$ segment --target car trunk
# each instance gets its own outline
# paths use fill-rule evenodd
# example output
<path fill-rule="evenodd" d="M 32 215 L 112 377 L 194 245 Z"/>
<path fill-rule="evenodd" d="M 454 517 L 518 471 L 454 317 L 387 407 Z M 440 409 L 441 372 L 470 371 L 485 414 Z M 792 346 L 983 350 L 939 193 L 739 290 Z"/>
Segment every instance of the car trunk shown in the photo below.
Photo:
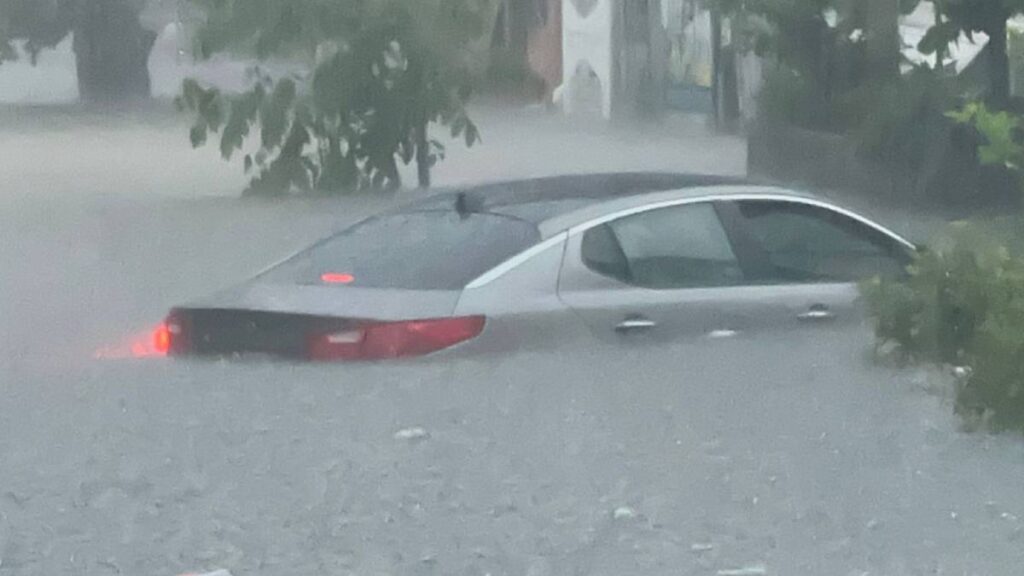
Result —
<path fill-rule="evenodd" d="M 225 356 L 230 355 L 267 355 L 299 359 L 308 358 L 311 338 L 328 333 L 342 331 L 370 323 L 393 322 L 446 318 L 451 316 L 459 297 L 459 291 L 422 291 L 365 289 L 328 286 L 276 285 L 253 283 L 174 309 L 172 317 L 182 331 L 174 340 L 171 351 L 175 355 Z"/>

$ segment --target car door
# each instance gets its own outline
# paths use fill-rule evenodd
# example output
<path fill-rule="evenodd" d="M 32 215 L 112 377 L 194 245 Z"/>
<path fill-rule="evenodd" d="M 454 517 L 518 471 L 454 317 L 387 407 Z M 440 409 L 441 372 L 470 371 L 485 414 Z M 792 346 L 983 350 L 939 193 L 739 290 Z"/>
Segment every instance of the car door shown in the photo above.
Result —
<path fill-rule="evenodd" d="M 568 241 L 559 282 L 559 297 L 581 316 L 595 335 L 604 340 L 635 343 L 661 342 L 684 338 L 726 338 L 751 330 L 765 316 L 758 288 L 749 286 L 743 269 L 712 201 L 674 205 L 632 213 L 575 232 Z"/>
<path fill-rule="evenodd" d="M 721 202 L 718 211 L 743 268 L 747 283 L 756 289 L 764 305 L 765 321 L 776 327 L 834 326 L 838 324 L 861 323 L 864 318 L 859 296 L 858 282 L 877 276 L 893 276 L 903 274 L 912 258 L 912 248 L 894 235 L 866 221 L 824 204 L 811 201 L 766 198 Z"/>
<path fill-rule="evenodd" d="M 559 297 L 584 319 L 596 337 L 622 343 L 644 343 L 697 338 L 730 338 L 786 330 L 815 330 L 863 320 L 858 305 L 857 281 L 877 274 L 899 274 L 909 261 L 909 249 L 893 236 L 858 220 L 821 206 L 798 202 L 753 200 L 687 203 L 631 213 L 572 234 L 567 245 L 559 284 Z"/>

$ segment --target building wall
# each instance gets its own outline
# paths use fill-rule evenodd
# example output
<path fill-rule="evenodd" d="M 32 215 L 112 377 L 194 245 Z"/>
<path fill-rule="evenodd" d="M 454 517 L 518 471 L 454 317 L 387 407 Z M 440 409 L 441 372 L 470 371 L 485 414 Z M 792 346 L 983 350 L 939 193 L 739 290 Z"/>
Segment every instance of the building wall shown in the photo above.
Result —
<path fill-rule="evenodd" d="M 613 76 L 613 40 L 614 0 L 563 0 L 562 5 L 564 76 L 562 95 L 563 107 L 568 114 L 596 114 L 610 119 Z"/>
<path fill-rule="evenodd" d="M 543 24 L 532 29 L 529 34 L 528 47 L 528 61 L 533 72 L 543 79 L 545 86 L 544 100 L 550 100 L 553 92 L 563 82 L 562 27 L 562 0 L 539 0 L 543 5 L 545 16 Z"/>

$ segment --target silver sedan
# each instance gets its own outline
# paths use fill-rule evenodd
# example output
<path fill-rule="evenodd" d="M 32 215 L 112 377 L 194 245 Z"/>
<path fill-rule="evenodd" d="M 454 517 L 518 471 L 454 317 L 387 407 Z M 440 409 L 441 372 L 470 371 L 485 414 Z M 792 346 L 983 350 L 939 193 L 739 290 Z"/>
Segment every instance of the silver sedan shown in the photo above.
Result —
<path fill-rule="evenodd" d="M 177 356 L 230 356 L 251 354 L 321 361 L 394 359 L 439 354 L 487 354 L 556 347 L 570 339 L 592 339 L 627 346 L 696 338 L 727 338 L 778 330 L 811 330 L 861 319 L 856 282 L 875 275 L 901 275 L 913 256 L 914 246 L 883 226 L 813 196 L 728 178 L 669 174 L 599 174 L 510 182 L 442 192 L 370 218 L 322 241 L 232 289 L 174 309 L 155 335 L 157 348 Z"/>

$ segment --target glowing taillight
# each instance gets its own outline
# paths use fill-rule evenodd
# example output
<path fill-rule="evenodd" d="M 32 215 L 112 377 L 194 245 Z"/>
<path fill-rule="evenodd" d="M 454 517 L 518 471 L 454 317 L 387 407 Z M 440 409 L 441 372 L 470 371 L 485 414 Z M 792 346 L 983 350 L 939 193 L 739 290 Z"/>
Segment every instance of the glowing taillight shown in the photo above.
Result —
<path fill-rule="evenodd" d="M 481 316 L 366 324 L 356 326 L 350 329 L 312 335 L 309 339 L 308 353 L 311 359 L 320 361 L 369 360 L 424 356 L 470 340 L 482 333 L 486 319 Z"/>
<path fill-rule="evenodd" d="M 321 281 L 328 284 L 350 284 L 354 282 L 355 278 L 352 274 L 340 273 L 325 273 L 321 275 Z"/>
<path fill-rule="evenodd" d="M 186 328 L 187 316 L 180 311 L 174 310 L 161 325 L 157 327 L 153 335 L 153 345 L 155 352 L 161 355 L 173 355 L 187 351 L 189 339 Z"/>
<path fill-rule="evenodd" d="M 153 334 L 153 349 L 158 354 L 165 355 L 169 353 L 172 343 L 172 333 L 171 329 L 166 322 L 159 325 L 155 330 Z"/>

